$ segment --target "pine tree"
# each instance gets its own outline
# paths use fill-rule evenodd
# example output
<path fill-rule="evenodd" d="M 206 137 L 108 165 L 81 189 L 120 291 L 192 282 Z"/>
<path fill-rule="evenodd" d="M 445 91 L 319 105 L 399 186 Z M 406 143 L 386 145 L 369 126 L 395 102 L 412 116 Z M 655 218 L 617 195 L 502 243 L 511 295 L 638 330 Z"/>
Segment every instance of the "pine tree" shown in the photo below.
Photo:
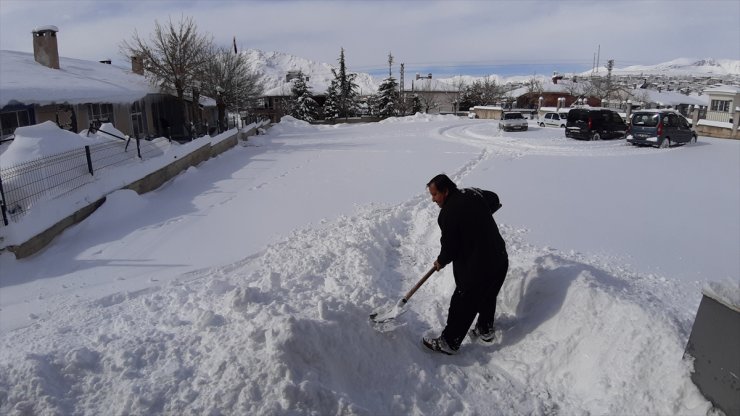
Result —
<path fill-rule="evenodd" d="M 412 101 L 411 109 L 412 114 L 414 114 L 422 112 L 422 104 L 420 99 L 418 95 L 414 94 Z"/>
<path fill-rule="evenodd" d="M 344 51 L 342 47 L 341 49 L 339 61 L 339 70 L 331 69 L 337 82 L 337 100 L 338 116 L 347 118 L 356 114 L 357 110 L 357 91 L 359 88 L 355 82 L 356 74 L 347 74 L 346 69 Z"/>
<path fill-rule="evenodd" d="M 333 121 L 339 117 L 338 92 L 339 87 L 336 77 L 331 83 L 327 90 L 326 95 L 326 99 L 323 106 L 324 119 L 326 120 Z"/>
<path fill-rule="evenodd" d="M 377 98 L 377 114 L 382 117 L 391 117 L 397 115 L 398 102 L 399 94 L 397 81 L 391 76 L 390 76 L 384 80 L 379 87 Z"/>
<path fill-rule="evenodd" d="M 399 102 L 399 97 L 398 84 L 392 75 L 392 69 L 393 57 L 390 52 L 388 56 L 389 74 L 388 78 L 384 79 L 378 89 L 378 93 L 374 104 L 377 109 L 377 114 L 382 117 L 391 117 L 398 114 Z"/>
<path fill-rule="evenodd" d="M 291 115 L 298 119 L 310 122 L 316 119 L 318 103 L 311 97 L 311 93 L 310 89 L 306 83 L 305 78 L 302 72 L 299 72 L 298 76 L 293 81 L 293 85 L 291 89 Z"/>

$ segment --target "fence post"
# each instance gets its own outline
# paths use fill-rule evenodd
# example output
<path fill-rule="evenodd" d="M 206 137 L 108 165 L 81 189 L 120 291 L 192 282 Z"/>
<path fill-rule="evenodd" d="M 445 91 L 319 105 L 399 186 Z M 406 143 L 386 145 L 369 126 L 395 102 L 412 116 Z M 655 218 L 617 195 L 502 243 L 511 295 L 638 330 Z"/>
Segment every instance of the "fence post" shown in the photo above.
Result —
<path fill-rule="evenodd" d="M 136 138 L 137 154 L 139 159 L 141 159 L 140 143 L 140 139 L 138 137 Z"/>
<path fill-rule="evenodd" d="M 8 221 L 6 211 L 7 213 L 7 207 L 6 207 L 4 190 L 2 184 L 2 179 L 0 176 L 0 212 L 1 212 L 4 225 L 6 226 L 10 223 Z"/>
<path fill-rule="evenodd" d="M 88 170 L 91 175 L 95 175 L 93 173 L 93 168 L 92 164 L 90 148 L 89 145 L 86 145 L 85 148 L 86 157 L 88 166 Z"/>

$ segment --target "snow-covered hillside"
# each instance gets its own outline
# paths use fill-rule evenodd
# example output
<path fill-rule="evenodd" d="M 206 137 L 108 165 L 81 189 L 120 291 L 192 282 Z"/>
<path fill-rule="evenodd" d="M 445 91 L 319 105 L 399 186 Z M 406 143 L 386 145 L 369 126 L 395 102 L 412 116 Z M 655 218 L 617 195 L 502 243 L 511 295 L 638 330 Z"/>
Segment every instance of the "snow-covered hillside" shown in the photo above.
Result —
<path fill-rule="evenodd" d="M 303 58 L 280 52 L 266 52 L 256 49 L 248 49 L 243 52 L 247 57 L 254 70 L 262 75 L 266 95 L 290 95 L 290 84 L 285 81 L 286 74 L 291 71 L 301 71 L 310 78 L 308 84 L 314 94 L 323 94 L 328 88 L 333 78 L 332 68 L 338 69 L 338 64 L 319 63 Z M 369 74 L 352 71 L 351 62 L 351 57 L 345 56 L 345 63 L 349 72 L 357 73 L 356 82 L 364 96 L 368 91 L 376 92 L 378 84 Z M 339 50 L 336 56 L 339 57 Z"/>
<path fill-rule="evenodd" d="M 735 75 L 740 75 L 740 60 L 727 60 L 729 59 L 716 60 L 711 58 L 703 59 L 697 59 L 682 58 L 655 65 L 635 65 L 622 68 L 614 68 L 613 73 L 618 75 L 661 74 L 671 76 L 697 76 L 712 75 L 716 76 Z M 602 68 L 601 71 L 606 72 L 606 68 Z"/>
<path fill-rule="evenodd" d="M 265 86 L 266 95 L 290 95 L 290 84 L 285 82 L 285 75 L 290 71 L 301 71 L 309 77 L 309 85 L 316 95 L 325 92 L 334 76 L 331 71 L 332 68 L 337 68 L 338 64 L 319 63 L 303 58 L 280 52 L 266 52 L 256 49 L 249 49 L 244 52 L 256 71 L 260 73 Z M 681 58 L 654 65 L 636 65 L 613 69 L 613 74 L 621 75 L 660 74 L 670 76 L 740 76 L 740 60 L 718 59 L 700 59 Z M 347 56 L 348 71 L 357 73 L 357 83 L 363 95 L 375 91 L 382 80 L 365 73 L 352 71 L 351 56 Z M 460 75 L 447 78 L 434 78 L 436 82 L 447 84 L 452 88 L 462 82 L 468 85 L 477 80 L 486 78 L 467 75 Z M 492 73 L 487 77 L 500 85 L 508 83 L 519 83 L 528 81 L 533 76 L 525 74 L 505 77 Z M 406 88 L 410 89 L 414 74 L 407 73 L 405 77 Z M 541 80 L 549 80 L 549 75 L 538 74 L 534 77 Z M 579 74 L 585 77 L 593 72 L 589 70 Z M 598 72 L 606 74 L 607 69 L 603 66 Z M 394 77 L 399 78 L 397 67 Z"/>

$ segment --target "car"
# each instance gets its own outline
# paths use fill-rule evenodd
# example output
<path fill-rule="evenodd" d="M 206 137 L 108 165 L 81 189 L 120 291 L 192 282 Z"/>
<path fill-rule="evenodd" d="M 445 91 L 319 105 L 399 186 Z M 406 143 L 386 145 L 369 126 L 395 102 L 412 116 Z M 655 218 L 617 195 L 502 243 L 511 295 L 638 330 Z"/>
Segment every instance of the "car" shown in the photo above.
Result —
<path fill-rule="evenodd" d="M 635 145 L 665 148 L 669 147 L 673 144 L 684 143 L 695 143 L 697 140 L 697 135 L 686 118 L 675 110 L 665 109 L 660 109 L 656 110 L 640 110 L 633 113 L 627 135 L 627 142 Z"/>
<path fill-rule="evenodd" d="M 618 113 L 612 110 L 601 108 L 573 108 L 568 113 L 566 125 L 565 136 L 571 138 L 588 140 L 619 139 L 624 138 L 627 130 L 627 125 Z"/>
<path fill-rule="evenodd" d="M 528 122 L 523 116 L 521 112 L 506 112 L 502 114 L 502 115 L 498 125 L 498 128 L 503 131 L 518 130 L 526 131 L 528 128 Z"/>
<path fill-rule="evenodd" d="M 544 115 L 543 119 L 539 122 L 539 126 L 542 127 L 548 126 L 555 127 L 565 128 L 567 121 L 567 112 L 549 112 Z"/>

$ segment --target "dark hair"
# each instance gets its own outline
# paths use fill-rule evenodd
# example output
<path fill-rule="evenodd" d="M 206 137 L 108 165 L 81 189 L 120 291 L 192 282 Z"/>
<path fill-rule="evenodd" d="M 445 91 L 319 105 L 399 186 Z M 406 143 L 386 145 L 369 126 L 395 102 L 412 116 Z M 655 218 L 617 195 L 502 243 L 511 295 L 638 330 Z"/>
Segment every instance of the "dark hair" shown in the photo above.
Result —
<path fill-rule="evenodd" d="M 458 190 L 457 186 L 447 175 L 443 174 L 439 174 L 433 178 L 428 182 L 426 186 L 428 187 L 433 184 L 434 184 L 437 190 L 441 192 L 449 191 L 453 192 Z"/>

